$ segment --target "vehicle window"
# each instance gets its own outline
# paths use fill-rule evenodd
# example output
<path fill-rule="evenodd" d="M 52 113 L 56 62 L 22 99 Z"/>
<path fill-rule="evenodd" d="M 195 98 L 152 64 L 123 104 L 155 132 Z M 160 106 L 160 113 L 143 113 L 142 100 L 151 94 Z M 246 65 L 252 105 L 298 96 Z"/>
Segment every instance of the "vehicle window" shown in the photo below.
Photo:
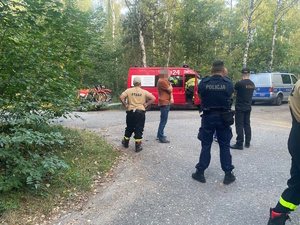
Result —
<path fill-rule="evenodd" d="M 183 76 L 171 76 L 169 79 L 169 80 L 173 87 L 183 87 Z"/>
<path fill-rule="evenodd" d="M 295 84 L 297 82 L 297 78 L 293 75 L 291 75 L 293 84 Z"/>
<path fill-rule="evenodd" d="M 291 84 L 291 80 L 290 75 L 286 74 L 283 74 L 281 75 L 282 77 L 283 84 Z"/>
<path fill-rule="evenodd" d="M 268 74 L 250 74 L 250 78 L 249 76 L 250 80 L 252 80 L 253 81 L 255 85 L 264 86 L 270 86 L 270 75 Z"/>
<path fill-rule="evenodd" d="M 283 83 L 282 78 L 280 74 L 273 74 L 273 84 L 274 84 L 277 85 L 275 84 L 279 85 Z"/>
<path fill-rule="evenodd" d="M 135 77 L 140 77 L 141 81 L 141 86 L 144 87 L 155 87 L 157 86 L 158 76 L 152 75 L 132 75 L 131 78 L 131 87 L 135 86 L 133 85 L 133 81 Z"/>

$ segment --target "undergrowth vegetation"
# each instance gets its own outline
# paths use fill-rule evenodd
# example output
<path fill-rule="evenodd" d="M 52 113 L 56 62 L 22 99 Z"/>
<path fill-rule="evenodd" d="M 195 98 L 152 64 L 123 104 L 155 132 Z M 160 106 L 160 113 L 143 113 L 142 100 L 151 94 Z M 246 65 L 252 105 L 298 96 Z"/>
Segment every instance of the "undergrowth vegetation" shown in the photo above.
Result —
<path fill-rule="evenodd" d="M 106 143 L 104 139 L 94 133 L 85 131 L 68 129 L 58 126 L 44 127 L 43 132 L 57 136 L 50 147 L 44 146 L 39 153 L 27 153 L 18 157 L 19 162 L 27 161 L 27 163 L 16 167 L 12 170 L 1 168 L 1 188 L 4 183 L 5 190 L 2 187 L 0 203 L 0 216 L 1 220 L 11 224 L 39 224 L 55 213 L 55 209 L 59 209 L 69 208 L 70 204 L 76 204 L 93 186 L 93 177 L 101 178 L 107 173 L 116 162 L 119 152 L 110 145 Z M 27 174 L 25 173 L 32 168 L 32 171 Z M 3 176 L 6 174 L 10 173 L 10 176 Z M 18 185 L 13 186 L 14 182 Z M 10 161 L 10 159 L 5 160 Z"/>

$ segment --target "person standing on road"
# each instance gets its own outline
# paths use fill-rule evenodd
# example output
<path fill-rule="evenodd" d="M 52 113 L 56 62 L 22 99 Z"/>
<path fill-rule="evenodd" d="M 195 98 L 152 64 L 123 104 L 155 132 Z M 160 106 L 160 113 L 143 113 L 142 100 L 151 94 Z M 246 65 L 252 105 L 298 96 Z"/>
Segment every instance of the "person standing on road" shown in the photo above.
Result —
<path fill-rule="evenodd" d="M 235 177 L 232 171 L 234 167 L 232 164 L 232 158 L 230 152 L 230 141 L 232 137 L 232 131 L 230 125 L 223 119 L 223 115 L 229 111 L 232 103 L 231 99 L 233 95 L 234 89 L 232 81 L 228 77 L 224 76 L 225 70 L 223 61 L 219 60 L 215 60 L 212 65 L 211 72 L 213 76 L 207 76 L 201 80 L 198 86 L 198 95 L 201 100 L 201 107 L 203 111 L 201 125 L 198 135 L 198 138 L 201 142 L 202 147 L 200 155 L 199 161 L 196 165 L 196 172 L 192 174 L 192 178 L 200 182 L 205 183 L 206 181 L 204 174 L 204 172 L 209 166 L 211 158 L 211 147 L 213 139 L 213 134 L 216 129 L 220 151 L 221 168 L 225 173 L 223 184 L 229 184 L 235 181 Z M 233 114 L 231 114 L 231 124 L 233 123 Z"/>
<path fill-rule="evenodd" d="M 158 95 L 159 99 L 160 115 L 160 121 L 157 134 L 157 139 L 162 143 L 169 143 L 170 141 L 166 139 L 166 137 L 164 134 L 164 129 L 168 119 L 168 115 L 170 108 L 170 104 L 173 104 L 174 102 L 172 91 L 173 89 L 171 83 L 167 80 L 170 76 L 169 71 L 168 73 L 168 68 L 164 68 L 160 70 L 159 78 L 157 84 Z"/>
<path fill-rule="evenodd" d="M 291 177 L 287 182 L 288 188 L 284 190 L 275 208 L 270 208 L 270 215 L 268 225 L 284 225 L 286 220 L 289 219 L 289 213 L 294 210 L 299 206 L 300 202 L 300 140 L 300 80 L 298 80 L 295 85 L 289 97 L 289 103 L 292 120 L 292 128 L 291 128 L 288 140 L 288 148 L 291 158 L 292 156 L 290 173 Z"/>
<path fill-rule="evenodd" d="M 250 74 L 250 70 L 247 68 L 243 68 L 241 72 L 242 74 L 242 79 L 235 84 L 234 88 L 236 93 L 235 116 L 235 124 L 237 137 L 236 138 L 236 144 L 229 146 L 233 149 L 243 150 L 244 135 L 245 133 L 245 147 L 248 148 L 250 147 L 251 135 L 250 117 L 251 109 L 252 98 L 255 87 L 254 83 L 249 79 Z"/>
<path fill-rule="evenodd" d="M 218 142 L 217 135 L 216 131 L 215 130 L 213 137 L 213 139 L 216 141 L 214 142 Z M 224 68 L 224 76 L 228 77 L 228 72 L 227 68 Z M 230 107 L 231 109 L 231 106 Z"/>
<path fill-rule="evenodd" d="M 145 90 L 141 89 L 141 81 L 140 77 L 135 77 L 133 81 L 134 88 L 129 88 L 122 93 L 120 97 L 120 100 L 127 110 L 126 121 L 125 135 L 122 141 L 122 145 L 126 148 L 130 147 L 129 146 L 129 141 L 132 134 L 134 131 L 135 147 L 135 151 L 139 153 L 142 149 L 141 142 L 144 128 L 145 120 L 145 110 L 148 106 L 154 102 L 156 98 L 149 92 Z M 126 98 L 128 98 L 128 103 L 124 103 Z"/>

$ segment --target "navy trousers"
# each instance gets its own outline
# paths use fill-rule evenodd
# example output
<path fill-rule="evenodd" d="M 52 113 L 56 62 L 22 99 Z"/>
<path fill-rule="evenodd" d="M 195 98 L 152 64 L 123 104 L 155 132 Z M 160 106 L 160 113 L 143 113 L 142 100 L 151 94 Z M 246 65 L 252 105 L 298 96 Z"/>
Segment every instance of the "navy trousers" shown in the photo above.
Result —
<path fill-rule="evenodd" d="M 220 115 L 207 115 L 203 114 L 202 117 L 201 126 L 198 134 L 198 138 L 201 142 L 202 147 L 198 164 L 196 166 L 197 169 L 203 171 L 208 168 L 211 158 L 211 145 L 213 141 L 213 135 L 216 130 L 220 151 L 220 157 L 221 167 L 224 172 L 230 172 L 235 168 L 232 164 L 232 158 L 230 152 L 230 141 L 232 137 L 232 131 L 230 126 L 224 126 L 222 119 Z"/>

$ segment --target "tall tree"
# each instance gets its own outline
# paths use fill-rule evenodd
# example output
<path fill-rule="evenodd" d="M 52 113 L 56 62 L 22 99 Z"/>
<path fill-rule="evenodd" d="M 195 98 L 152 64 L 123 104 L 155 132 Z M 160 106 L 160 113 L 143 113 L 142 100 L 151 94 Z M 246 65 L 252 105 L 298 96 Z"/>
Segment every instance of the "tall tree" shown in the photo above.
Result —
<path fill-rule="evenodd" d="M 298 0 L 276 0 L 276 9 L 274 19 L 273 31 L 272 40 L 271 54 L 270 57 L 271 57 L 269 65 L 269 69 L 272 70 L 274 57 L 275 41 L 276 41 L 277 27 L 278 24 L 286 13 L 294 6 L 300 1 Z"/>
<path fill-rule="evenodd" d="M 173 21 L 174 17 L 174 13 L 176 6 L 176 0 L 174 0 L 171 14 L 170 19 L 169 37 L 168 42 L 168 54 L 166 66 L 167 66 L 168 68 L 170 59 L 171 53 L 171 49 L 172 37 Z"/>
<path fill-rule="evenodd" d="M 125 0 L 126 5 L 131 14 L 138 33 L 139 41 L 141 52 L 142 62 L 142 66 L 145 67 L 147 66 L 147 60 L 145 42 L 145 29 L 149 22 L 152 21 L 159 12 L 160 11 L 155 11 L 156 6 L 156 2 L 153 0 L 144 1 L 134 0 L 133 1 Z"/>
<path fill-rule="evenodd" d="M 114 2 L 113 0 L 109 0 L 110 4 L 111 13 L 112 17 L 112 35 L 113 45 L 115 45 L 115 36 L 116 22 L 116 18 L 115 11 Z"/>
<path fill-rule="evenodd" d="M 247 17 L 247 25 L 248 23 L 247 30 L 247 36 L 246 43 L 244 51 L 243 60 L 243 67 L 245 67 L 247 66 L 247 62 L 248 52 L 250 44 L 251 38 L 252 25 L 253 15 L 254 13 L 258 8 L 262 2 L 262 0 L 249 0 L 249 13 Z"/>

